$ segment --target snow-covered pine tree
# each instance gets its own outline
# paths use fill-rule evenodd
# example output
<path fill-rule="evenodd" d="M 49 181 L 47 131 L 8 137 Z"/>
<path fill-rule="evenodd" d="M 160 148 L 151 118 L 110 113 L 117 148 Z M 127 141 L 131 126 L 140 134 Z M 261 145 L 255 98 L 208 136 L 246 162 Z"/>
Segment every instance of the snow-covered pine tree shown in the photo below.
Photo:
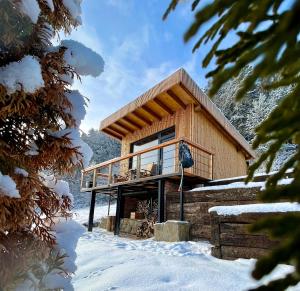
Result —
<path fill-rule="evenodd" d="M 75 256 L 74 248 L 81 227 L 71 220 L 66 220 L 70 215 L 72 199 L 67 182 L 55 178 L 88 164 L 92 151 L 80 138 L 79 130 L 80 122 L 84 118 L 86 99 L 78 92 L 70 89 L 74 78 L 83 75 L 98 76 L 103 70 L 103 61 L 101 57 L 81 44 L 71 40 L 63 41 L 55 48 L 50 41 L 62 30 L 67 33 L 81 23 L 81 0 L 2 0 L 0 6 L 0 179 L 0 289 L 9 290 L 18 287 L 23 290 L 38 290 L 64 288 L 70 285 L 70 275 L 77 268 L 74 264 Z M 68 240 L 62 239 L 68 230 Z"/>
<path fill-rule="evenodd" d="M 279 77 L 275 76 L 268 79 L 259 79 L 254 85 L 252 89 L 247 92 L 244 98 L 240 101 L 236 102 L 235 97 L 243 81 L 243 79 L 251 74 L 253 70 L 251 66 L 246 66 L 237 77 L 229 79 L 214 96 L 213 101 L 226 117 L 239 131 L 249 143 L 252 143 L 255 136 L 255 130 L 269 115 L 276 107 L 278 103 L 282 99 L 290 92 L 291 88 L 288 86 L 275 89 L 270 91 L 265 89 L 270 81 L 272 81 Z M 287 158 L 294 154 L 297 146 L 291 143 L 286 143 L 279 151 L 272 166 L 272 171 L 278 170 Z M 256 151 L 259 156 L 266 151 L 267 147 L 264 145 L 257 148 Z M 263 163 L 258 170 L 258 172 L 266 172 L 266 163 Z M 209 92 L 209 88 L 205 90 Z"/>
<path fill-rule="evenodd" d="M 257 99 L 258 93 L 258 88 L 254 87 L 251 91 L 247 92 L 245 98 L 239 102 L 236 103 L 235 96 L 239 89 L 241 84 L 246 76 L 252 73 L 252 67 L 247 65 L 240 73 L 237 77 L 233 77 L 225 83 L 213 97 L 213 101 L 226 117 L 243 136 L 249 141 L 252 139 L 247 128 L 246 129 L 247 120 L 249 109 L 253 107 L 253 102 Z M 210 83 L 209 87 L 212 85 Z"/>

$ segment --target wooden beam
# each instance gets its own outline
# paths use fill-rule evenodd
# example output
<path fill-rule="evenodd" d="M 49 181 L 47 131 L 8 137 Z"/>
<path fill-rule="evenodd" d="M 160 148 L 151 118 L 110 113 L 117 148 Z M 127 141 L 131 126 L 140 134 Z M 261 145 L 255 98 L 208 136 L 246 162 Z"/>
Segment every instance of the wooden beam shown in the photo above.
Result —
<path fill-rule="evenodd" d="M 162 120 L 162 117 L 159 115 L 146 105 L 143 105 L 141 108 L 148 113 L 154 117 L 159 120 Z"/>
<path fill-rule="evenodd" d="M 119 121 L 116 121 L 115 124 L 116 124 L 127 131 L 131 133 L 135 132 L 133 131 L 135 130 L 133 130 L 129 127 L 128 126 L 123 124 Z"/>
<path fill-rule="evenodd" d="M 114 132 L 108 128 L 104 128 L 103 130 L 102 128 L 102 131 L 109 135 L 113 136 L 114 137 L 119 140 L 122 139 L 123 136 L 120 135 Z"/>
<path fill-rule="evenodd" d="M 187 106 L 185 104 L 172 90 L 167 90 L 166 92 L 169 96 L 171 98 L 181 107 L 184 109 L 186 109 Z"/>
<path fill-rule="evenodd" d="M 139 124 L 125 116 L 125 117 L 122 118 L 128 123 L 139 129 L 142 129 L 142 125 L 141 127 Z"/>
<path fill-rule="evenodd" d="M 135 111 L 136 112 L 131 112 L 131 114 L 132 114 L 136 117 L 143 121 L 145 123 L 149 125 L 152 125 L 152 121 L 146 118 L 139 113 Z"/>
<path fill-rule="evenodd" d="M 109 129 L 124 137 L 126 134 L 118 129 L 117 129 L 111 126 L 113 126 L 113 124 L 109 126 L 108 129 Z"/>
<path fill-rule="evenodd" d="M 173 115 L 174 113 L 174 111 L 164 103 L 160 100 L 157 98 L 156 97 L 153 101 L 158 105 L 164 110 L 170 114 Z"/>
<path fill-rule="evenodd" d="M 95 206 L 96 192 L 94 191 L 92 191 L 91 197 L 90 210 L 89 214 L 88 231 L 91 232 L 93 227 L 94 212 Z"/>

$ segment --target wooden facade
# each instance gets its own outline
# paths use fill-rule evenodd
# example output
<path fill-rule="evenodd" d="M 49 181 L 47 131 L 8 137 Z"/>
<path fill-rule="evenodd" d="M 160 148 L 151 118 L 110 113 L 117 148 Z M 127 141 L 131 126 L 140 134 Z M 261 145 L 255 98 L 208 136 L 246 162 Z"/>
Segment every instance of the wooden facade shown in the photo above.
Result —
<path fill-rule="evenodd" d="M 159 186 L 162 180 L 174 180 L 177 186 L 180 175 L 178 152 L 179 144 L 184 141 L 190 148 L 194 161 L 194 166 L 184 171 L 185 177 L 191 179 L 189 183 L 190 186 L 212 180 L 245 175 L 247 171 L 247 160 L 254 158 L 254 153 L 246 141 L 231 124 L 209 98 L 200 89 L 182 68 L 152 88 L 130 103 L 108 117 L 101 122 L 100 130 L 108 135 L 121 141 L 121 157 L 87 168 L 82 171 L 81 191 L 91 191 L 112 194 L 120 194 L 120 186 L 125 191 L 134 191 L 141 188 L 146 191 L 160 190 L 158 196 L 162 197 L 161 206 L 163 202 L 164 189 Z M 134 146 L 154 135 L 158 135 L 162 132 L 172 129 L 173 134 L 172 139 L 164 142 L 134 151 Z M 152 165 L 146 164 L 152 154 L 158 156 L 158 161 L 152 161 Z M 166 163 L 169 167 L 167 174 L 163 170 Z M 168 152 L 167 161 L 164 152 Z M 150 170 L 151 165 L 155 170 Z M 122 200 L 119 196 L 120 204 Z"/>

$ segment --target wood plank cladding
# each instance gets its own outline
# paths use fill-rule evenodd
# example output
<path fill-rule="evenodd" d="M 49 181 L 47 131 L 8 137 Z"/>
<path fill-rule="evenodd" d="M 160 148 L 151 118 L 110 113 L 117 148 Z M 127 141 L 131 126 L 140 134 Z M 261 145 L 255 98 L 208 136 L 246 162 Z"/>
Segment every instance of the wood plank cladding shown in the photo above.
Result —
<path fill-rule="evenodd" d="M 199 144 L 210 151 L 214 153 L 213 160 L 213 179 L 219 179 L 231 177 L 241 176 L 247 174 L 247 166 L 244 152 L 238 150 L 235 143 L 230 139 L 228 135 L 212 122 L 205 111 L 193 111 L 193 115 L 192 136 L 193 141 Z M 201 163 L 208 164 L 208 157 L 202 156 L 197 156 L 198 159 L 200 159 Z"/>
<path fill-rule="evenodd" d="M 247 158 L 255 157 L 255 153 L 251 149 L 249 145 L 246 141 L 224 116 L 211 100 L 201 90 L 185 71 L 184 69 L 180 69 L 173 74 L 147 91 L 139 97 L 113 114 L 108 117 L 101 122 L 100 129 L 108 133 L 106 129 L 110 128 L 120 139 L 131 140 L 132 134 L 136 135 L 136 139 L 143 134 L 139 133 L 146 128 L 146 132 L 150 127 L 165 129 L 164 120 L 172 120 L 172 116 L 177 116 L 177 112 L 189 111 L 191 105 L 196 106 L 200 105 L 201 110 L 207 114 L 207 118 L 212 119 L 218 126 L 221 131 L 231 138 L 231 143 L 235 143 L 240 150 L 245 154 Z M 192 126 L 196 127 L 201 126 L 192 117 L 195 113 L 190 111 L 191 116 L 187 117 L 188 127 Z M 193 140 L 196 131 L 192 131 L 186 137 Z M 129 124 L 134 127 L 125 128 L 126 124 L 120 121 L 125 120 Z M 163 122 L 160 126 L 156 122 Z M 180 124 L 184 124 L 183 119 Z M 206 133 L 209 137 L 211 133 Z"/>

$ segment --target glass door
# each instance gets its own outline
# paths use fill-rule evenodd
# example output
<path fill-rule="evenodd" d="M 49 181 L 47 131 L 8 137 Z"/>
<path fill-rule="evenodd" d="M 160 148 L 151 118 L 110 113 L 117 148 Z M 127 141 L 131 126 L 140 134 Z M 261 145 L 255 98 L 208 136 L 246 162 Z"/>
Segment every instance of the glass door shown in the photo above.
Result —
<path fill-rule="evenodd" d="M 162 149 L 154 150 L 141 154 L 140 169 L 140 177 L 154 176 L 160 174 L 166 174 L 174 172 L 175 168 L 175 145 L 171 145 Z M 131 144 L 131 154 L 154 146 L 166 142 L 175 138 L 175 126 L 167 129 Z M 136 156 L 129 160 L 129 168 L 132 172 L 136 171 L 137 167 L 137 158 Z"/>
<path fill-rule="evenodd" d="M 162 148 L 160 151 L 160 173 L 163 174 L 167 174 L 174 173 L 175 171 L 175 156 L 176 146 L 175 144 Z M 175 138 L 175 128 L 173 128 L 168 132 L 162 133 L 159 141 L 162 143 L 169 141 Z"/>

